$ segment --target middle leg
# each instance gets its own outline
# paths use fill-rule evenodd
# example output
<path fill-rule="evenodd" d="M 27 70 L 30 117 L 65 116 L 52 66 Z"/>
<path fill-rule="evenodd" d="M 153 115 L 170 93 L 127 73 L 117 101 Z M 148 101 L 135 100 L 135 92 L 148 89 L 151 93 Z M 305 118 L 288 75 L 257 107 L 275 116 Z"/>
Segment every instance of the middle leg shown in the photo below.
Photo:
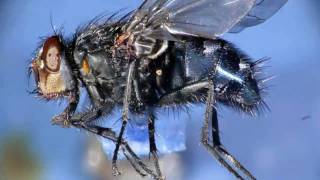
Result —
<path fill-rule="evenodd" d="M 148 125 L 149 139 L 149 143 L 150 155 L 155 167 L 157 175 L 160 178 L 158 179 L 163 179 L 159 164 L 158 156 L 157 154 L 157 150 L 155 138 L 155 117 L 153 113 L 149 113 L 148 116 Z"/>
<path fill-rule="evenodd" d="M 129 65 L 129 67 L 126 85 L 123 103 L 122 120 L 122 124 L 119 135 L 117 139 L 117 141 L 115 149 L 113 155 L 112 161 L 112 165 L 113 175 L 115 175 L 116 176 L 121 174 L 117 166 L 117 161 L 119 148 L 122 141 L 126 126 L 128 122 L 129 108 L 129 106 L 131 98 L 132 88 L 133 76 L 135 65 L 135 61 L 132 61 Z"/>

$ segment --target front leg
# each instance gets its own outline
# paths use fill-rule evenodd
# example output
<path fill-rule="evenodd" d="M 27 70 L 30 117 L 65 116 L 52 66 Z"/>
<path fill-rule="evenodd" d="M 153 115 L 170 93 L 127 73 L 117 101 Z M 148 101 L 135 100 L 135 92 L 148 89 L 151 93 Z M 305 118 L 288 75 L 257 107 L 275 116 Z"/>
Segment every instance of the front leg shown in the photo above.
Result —
<path fill-rule="evenodd" d="M 68 98 L 69 103 L 67 107 L 66 107 L 62 113 L 54 117 L 51 121 L 53 125 L 58 125 L 65 128 L 68 127 L 70 127 L 70 123 L 69 121 L 73 115 L 76 109 L 79 102 L 79 92 L 77 91 L 73 92 L 71 92 Z"/>
<path fill-rule="evenodd" d="M 73 115 L 69 121 L 71 125 L 72 126 L 76 128 L 85 130 L 92 133 L 110 140 L 116 143 L 117 143 L 118 138 L 115 133 L 112 129 L 94 125 L 91 123 L 102 116 L 105 116 L 110 113 L 114 105 L 110 104 L 105 104 L 104 106 L 100 106 L 86 112 L 80 113 Z M 157 175 L 150 169 L 149 169 L 147 165 L 143 163 L 141 159 L 134 152 L 126 141 L 122 140 L 120 144 L 122 148 L 121 149 L 128 160 L 131 164 L 134 169 L 142 176 L 150 175 L 153 179 L 157 179 Z"/>

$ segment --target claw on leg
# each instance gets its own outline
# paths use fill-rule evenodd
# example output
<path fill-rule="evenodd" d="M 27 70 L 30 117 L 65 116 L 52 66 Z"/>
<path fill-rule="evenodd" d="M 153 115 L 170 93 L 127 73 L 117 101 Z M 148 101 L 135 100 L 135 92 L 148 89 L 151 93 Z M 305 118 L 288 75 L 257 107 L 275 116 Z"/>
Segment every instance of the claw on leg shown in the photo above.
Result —
<path fill-rule="evenodd" d="M 122 174 L 121 173 L 118 169 L 118 168 L 116 164 L 112 164 L 112 173 L 114 176 L 118 176 Z"/>
<path fill-rule="evenodd" d="M 71 125 L 71 123 L 70 123 L 68 115 L 66 113 L 62 113 L 62 114 L 55 116 L 51 121 L 52 125 L 56 125 L 60 126 L 64 128 L 69 128 Z"/>

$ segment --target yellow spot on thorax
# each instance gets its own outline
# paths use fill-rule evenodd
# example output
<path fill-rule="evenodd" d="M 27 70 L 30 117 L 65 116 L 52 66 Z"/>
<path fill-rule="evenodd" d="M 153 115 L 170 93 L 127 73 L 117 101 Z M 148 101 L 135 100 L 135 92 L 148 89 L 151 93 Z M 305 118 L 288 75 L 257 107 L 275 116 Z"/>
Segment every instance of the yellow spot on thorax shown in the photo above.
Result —
<path fill-rule="evenodd" d="M 82 70 L 85 75 L 87 75 L 90 71 L 90 66 L 89 65 L 87 56 L 86 55 L 82 62 Z"/>

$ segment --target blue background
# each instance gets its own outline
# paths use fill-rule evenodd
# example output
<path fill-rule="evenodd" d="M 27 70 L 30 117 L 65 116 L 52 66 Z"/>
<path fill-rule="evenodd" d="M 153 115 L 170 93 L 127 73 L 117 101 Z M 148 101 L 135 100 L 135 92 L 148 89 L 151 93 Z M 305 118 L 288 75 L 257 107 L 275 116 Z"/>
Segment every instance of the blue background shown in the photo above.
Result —
<path fill-rule="evenodd" d="M 320 78 L 319 74 L 320 22 L 320 3 L 316 0 L 301 1 L 291 0 L 273 17 L 263 24 L 246 30 L 238 34 L 228 34 L 223 37 L 232 42 L 255 59 L 271 56 L 266 73 L 277 77 L 268 83 L 270 87 L 265 100 L 272 111 L 264 113 L 261 117 L 252 118 L 219 106 L 219 112 L 222 141 L 229 151 L 234 155 L 259 179 L 320 179 L 320 145 L 319 140 L 320 118 Z M 88 179 L 93 178 L 84 170 L 81 162 L 85 144 L 86 133 L 80 133 L 75 130 L 59 128 L 50 124 L 49 119 L 63 110 L 64 106 L 60 106 L 55 103 L 46 103 L 36 100 L 33 96 L 26 93 L 28 86 L 26 73 L 27 63 L 36 47 L 40 37 L 49 35 L 53 32 L 50 22 L 50 16 L 57 27 L 63 26 L 65 35 L 70 35 L 75 31 L 76 27 L 88 21 L 100 13 L 107 11 L 113 12 L 125 7 L 131 9 L 135 8 L 142 1 L 110 0 L 97 0 L 85 1 L 57 0 L 53 1 L 45 0 L 12 1 L 2 0 L 0 4 L 0 65 L 0 94 L 2 102 L 0 106 L 0 140 L 4 141 L 9 134 L 25 134 L 28 138 L 32 149 L 40 159 L 43 173 L 41 179 Z M 195 107 L 188 119 L 188 131 L 187 150 L 181 153 L 184 172 L 183 179 L 235 179 L 212 158 L 199 143 L 200 130 L 203 118 L 204 107 Z"/>

